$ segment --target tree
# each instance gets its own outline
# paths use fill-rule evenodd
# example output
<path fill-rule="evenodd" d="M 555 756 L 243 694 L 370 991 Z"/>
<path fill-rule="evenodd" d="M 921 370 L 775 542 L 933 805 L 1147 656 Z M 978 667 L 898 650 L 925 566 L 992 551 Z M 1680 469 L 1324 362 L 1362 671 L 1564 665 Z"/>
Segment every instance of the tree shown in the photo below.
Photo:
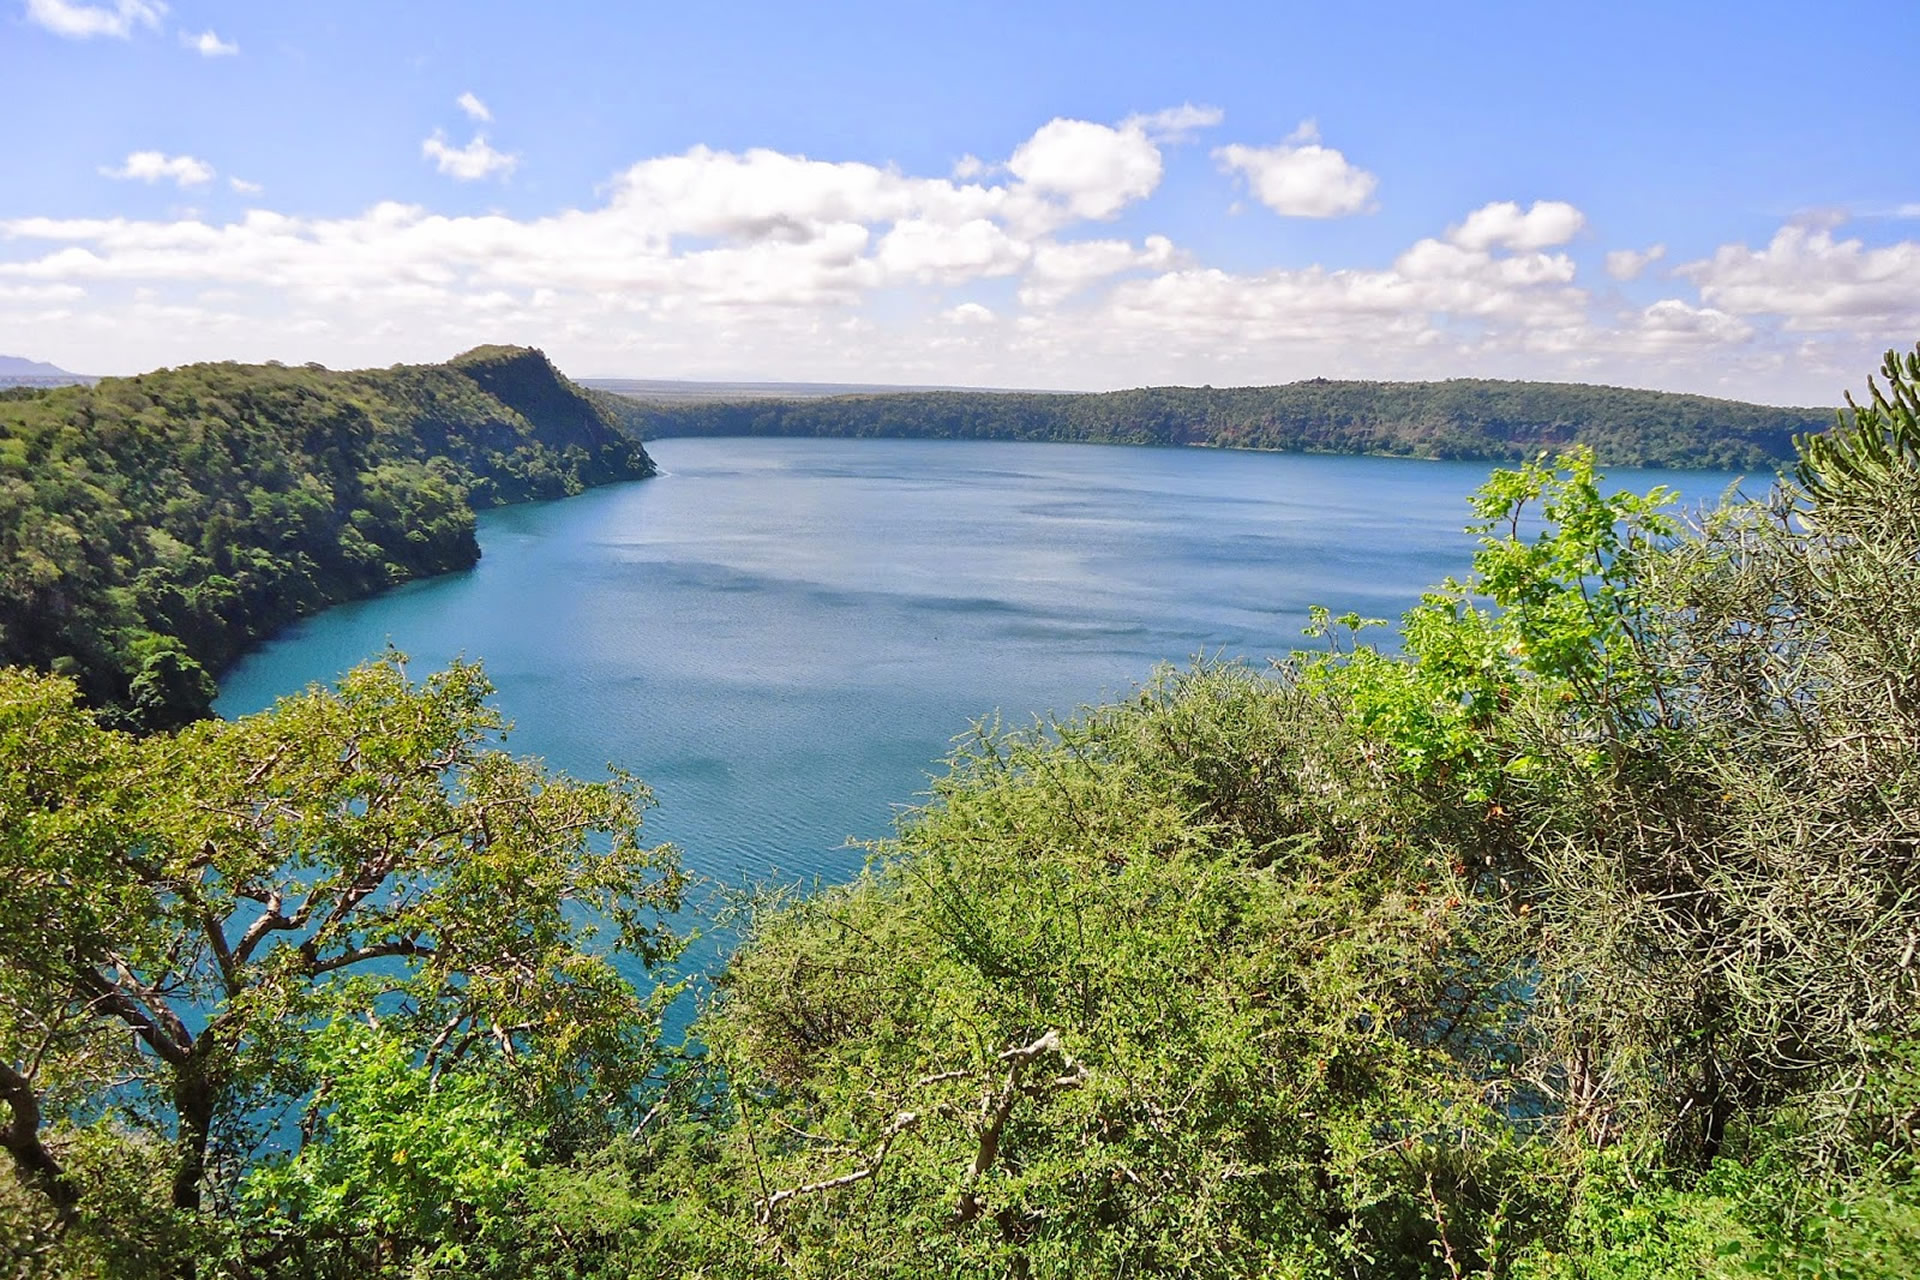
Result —
<path fill-rule="evenodd" d="M 576 782 L 495 749 L 505 733 L 480 668 L 463 662 L 415 684 L 392 652 L 325 689 L 316 687 L 259 715 L 142 739 L 99 727 L 66 679 L 0 671 L 0 949 L 0 1143 L 54 1216 L 73 1222 L 88 1214 L 81 1180 L 63 1156 L 68 1137 L 110 1098 L 114 1123 L 165 1139 L 170 1205 L 189 1214 L 232 1185 L 238 1159 L 284 1107 L 327 1087 L 312 1038 L 333 1023 L 359 1019 L 432 1074 L 489 1060 L 521 1108 L 566 1101 L 617 1111 L 656 1064 L 658 1018 L 673 989 L 638 992 L 613 964 L 612 951 L 650 967 L 676 950 L 664 921 L 684 887 L 673 849 L 639 842 L 647 789 L 623 772 L 599 783 Z"/>
<path fill-rule="evenodd" d="M 720 1164 L 732 1177 L 735 1213 L 760 1227 L 761 1258 L 809 1275 L 1441 1275 L 1437 1237 L 1465 1268 L 1489 1263 L 1502 1249 L 1497 1228 L 1524 1200 L 1502 1071 L 1487 1053 L 1511 1011 L 1511 993 L 1468 961 L 1476 919 L 1442 864 L 1354 819 L 1366 802 L 1327 781 L 1358 776 L 1353 737 L 1317 690 L 1234 665 L 1165 673 L 1130 701 L 1027 732 L 981 731 L 861 879 L 802 901 L 761 904 L 700 1032 L 727 1073 L 736 1114 Z"/>

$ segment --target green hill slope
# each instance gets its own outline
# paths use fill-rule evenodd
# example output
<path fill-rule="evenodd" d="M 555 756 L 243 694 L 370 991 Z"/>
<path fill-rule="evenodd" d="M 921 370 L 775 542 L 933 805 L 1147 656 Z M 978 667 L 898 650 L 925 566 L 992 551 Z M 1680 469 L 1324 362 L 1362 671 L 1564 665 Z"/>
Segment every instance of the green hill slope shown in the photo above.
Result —
<path fill-rule="evenodd" d="M 74 674 L 90 700 L 138 727 L 161 727 L 204 714 L 214 691 L 208 674 L 295 617 L 417 577 L 469 566 L 478 559 L 474 510 L 503 503 L 576 493 L 588 486 L 653 474 L 653 463 L 604 396 L 570 383 L 537 350 L 483 346 L 446 364 L 341 372 L 310 366 L 204 364 L 103 381 L 96 386 L 0 392 L 0 664 L 22 664 Z"/>
<path fill-rule="evenodd" d="M 647 438 L 729 435 L 966 438 L 1226 447 L 1512 461 L 1577 443 L 1590 444 L 1605 464 L 1730 468 L 1768 467 L 1793 456 L 1792 436 L 1832 425 L 1831 409 L 1774 407 L 1663 392 L 1574 384 L 1473 380 L 1421 383 L 1313 381 L 1255 388 L 1152 388 L 1084 395 L 948 391 L 707 403 L 637 401 L 626 411 L 629 422 Z"/>

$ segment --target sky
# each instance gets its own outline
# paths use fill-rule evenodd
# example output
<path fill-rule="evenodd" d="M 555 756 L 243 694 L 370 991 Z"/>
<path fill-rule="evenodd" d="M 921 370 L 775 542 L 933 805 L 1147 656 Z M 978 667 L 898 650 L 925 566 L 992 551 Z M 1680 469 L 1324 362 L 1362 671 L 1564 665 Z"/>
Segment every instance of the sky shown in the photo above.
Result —
<path fill-rule="evenodd" d="M 338 0 L 0 0 L 0 351 L 103 375 L 218 358 L 359 366 L 442 359 L 483 341 L 538 345 L 574 376 L 867 382 L 1098 390 L 1141 385 L 1259 385 L 1311 378 L 1521 377 L 1655 387 L 1779 403 L 1830 404 L 1920 335 L 1920 88 L 1906 72 L 1914 11 L 1904 3 L 1209 3 L 654 3 Z"/>

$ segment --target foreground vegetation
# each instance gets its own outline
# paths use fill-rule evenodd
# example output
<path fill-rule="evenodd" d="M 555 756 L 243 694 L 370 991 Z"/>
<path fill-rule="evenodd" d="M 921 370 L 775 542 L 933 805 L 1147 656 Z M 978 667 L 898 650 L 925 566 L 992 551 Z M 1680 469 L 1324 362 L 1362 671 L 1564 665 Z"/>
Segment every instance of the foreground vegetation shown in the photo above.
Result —
<path fill-rule="evenodd" d="M 678 401 L 634 404 L 627 416 L 645 438 L 677 436 L 805 436 L 1028 440 L 1146 445 L 1182 445 L 1515 461 L 1582 444 L 1606 464 L 1765 470 L 1792 459 L 1795 435 L 1824 428 L 1832 411 L 1778 408 L 1696 396 L 1589 385 L 1462 379 L 1431 384 L 1316 380 L 1256 388 L 1157 388 L 1079 395 L 938 391 L 781 400 L 762 398 L 713 403 Z"/>
<path fill-rule="evenodd" d="M 504 502 L 577 493 L 585 486 L 652 474 L 652 463 L 608 400 L 568 383 L 536 350 L 479 348 L 445 365 L 348 372 L 274 366 L 197 365 L 83 386 L 0 393 L 0 661 L 71 674 L 90 703 L 132 729 L 174 728 L 206 714 L 217 672 L 246 648 L 298 616 L 414 578 L 469 566 L 478 558 L 474 510 Z"/>
<path fill-rule="evenodd" d="M 630 984 L 675 947 L 663 924 L 683 892 L 672 854 L 637 838 L 644 791 L 630 779 L 573 783 L 500 753 L 480 674 L 467 666 L 413 684 L 395 655 L 250 719 L 137 738 L 103 726 L 62 678 L 12 672 L 0 690 L 0 1135 L 15 1172 L 0 1184 L 0 1248 L 23 1276 L 906 1276 L 1885 1277 L 1920 1274 L 1920 880 L 1920 352 L 1831 435 L 1803 442 L 1794 478 L 1680 529 L 1655 495 L 1607 494 L 1587 453 L 1495 474 L 1475 502 L 1484 542 L 1469 575 L 1436 588 L 1402 620 L 1397 654 L 1371 645 L 1368 620 L 1318 618 L 1319 648 L 1263 671 L 1214 663 L 1162 674 L 1129 701 L 1033 730 L 984 725 L 858 881 L 804 897 L 768 891 L 733 908 L 743 937 L 686 1051 L 659 1044 L 664 987 Z"/>

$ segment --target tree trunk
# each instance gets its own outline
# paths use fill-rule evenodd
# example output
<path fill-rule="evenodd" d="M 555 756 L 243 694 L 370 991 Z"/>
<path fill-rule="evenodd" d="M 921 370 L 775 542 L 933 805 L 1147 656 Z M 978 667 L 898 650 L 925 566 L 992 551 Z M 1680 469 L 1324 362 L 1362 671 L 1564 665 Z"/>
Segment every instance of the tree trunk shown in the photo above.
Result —
<path fill-rule="evenodd" d="M 47 1196 L 62 1222 L 72 1219 L 78 1203 L 78 1191 L 59 1162 L 45 1146 L 40 1137 L 41 1111 L 31 1081 L 7 1063 L 0 1061 L 0 1101 L 7 1103 L 11 1116 L 10 1122 L 0 1129 L 0 1143 L 8 1152 L 22 1181 Z"/>
<path fill-rule="evenodd" d="M 1709 1050 L 1703 1073 L 1704 1077 L 1701 1091 L 1704 1108 L 1700 1154 L 1700 1166 L 1704 1168 L 1711 1165 L 1721 1154 L 1732 1109 L 1728 1086 L 1722 1077 L 1717 1058 L 1709 1041 Z"/>
<path fill-rule="evenodd" d="M 202 1186 L 206 1169 L 206 1153 L 210 1137 L 216 1090 L 199 1062 L 191 1061 L 179 1070 L 172 1091 L 178 1121 L 181 1152 L 172 1183 L 172 1203 L 174 1208 L 185 1211 L 198 1211 L 202 1204 Z"/>

